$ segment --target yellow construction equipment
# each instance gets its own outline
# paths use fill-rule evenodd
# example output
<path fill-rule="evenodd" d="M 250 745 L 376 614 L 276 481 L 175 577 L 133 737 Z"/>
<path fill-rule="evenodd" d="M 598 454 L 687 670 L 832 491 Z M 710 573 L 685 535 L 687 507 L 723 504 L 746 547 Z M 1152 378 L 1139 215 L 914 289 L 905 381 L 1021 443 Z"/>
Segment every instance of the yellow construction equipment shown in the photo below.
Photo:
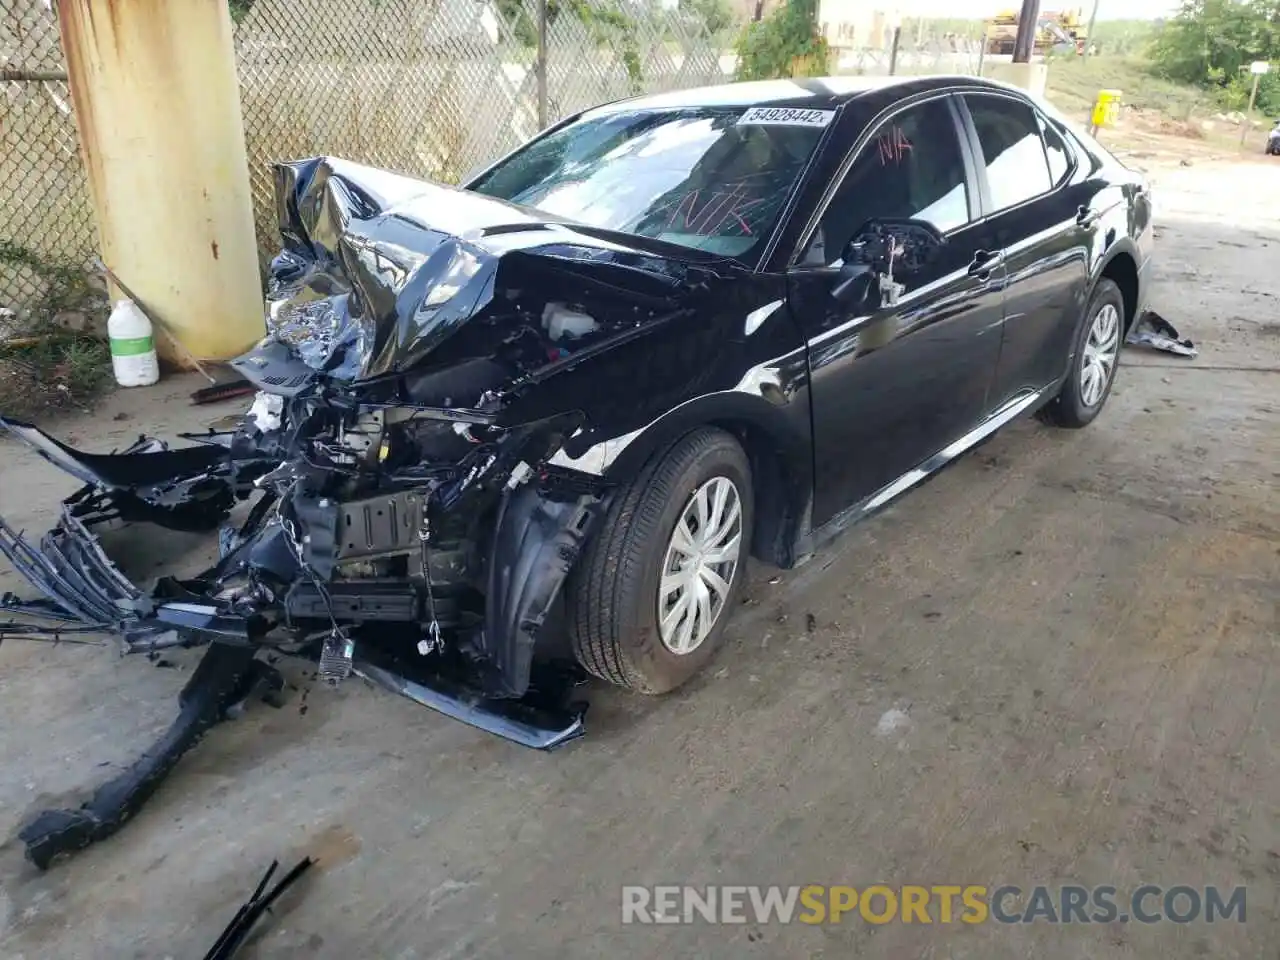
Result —
<path fill-rule="evenodd" d="M 1050 52 L 1065 53 L 1074 55 L 1083 54 L 1087 41 L 1087 28 L 1082 18 L 1082 9 L 1062 11 L 1043 11 L 1039 14 L 1034 43 L 1034 53 L 1042 55 Z M 1003 10 L 986 21 L 986 53 L 1010 56 L 1013 52 L 1018 26 L 1018 12 L 1013 10 Z"/>

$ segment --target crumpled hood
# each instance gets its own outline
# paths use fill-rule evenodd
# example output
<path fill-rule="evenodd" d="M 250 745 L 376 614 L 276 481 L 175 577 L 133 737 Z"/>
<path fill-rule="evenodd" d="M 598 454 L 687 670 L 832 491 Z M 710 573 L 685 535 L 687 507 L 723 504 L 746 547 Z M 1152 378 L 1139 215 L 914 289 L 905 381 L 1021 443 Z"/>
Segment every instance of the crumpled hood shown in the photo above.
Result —
<path fill-rule="evenodd" d="M 497 344 L 524 336 L 515 303 L 527 312 L 530 291 L 546 290 L 542 300 L 563 299 L 587 288 L 613 300 L 634 326 L 679 306 L 722 259 L 660 242 L 602 231 L 544 216 L 539 212 L 467 191 L 330 158 L 314 158 L 275 166 L 277 207 L 284 250 L 272 261 L 268 298 L 268 335 L 264 344 L 282 342 L 309 367 L 342 381 L 358 381 L 412 369 L 475 318 L 485 317 L 488 330 L 431 362 L 453 363 L 489 355 Z"/>

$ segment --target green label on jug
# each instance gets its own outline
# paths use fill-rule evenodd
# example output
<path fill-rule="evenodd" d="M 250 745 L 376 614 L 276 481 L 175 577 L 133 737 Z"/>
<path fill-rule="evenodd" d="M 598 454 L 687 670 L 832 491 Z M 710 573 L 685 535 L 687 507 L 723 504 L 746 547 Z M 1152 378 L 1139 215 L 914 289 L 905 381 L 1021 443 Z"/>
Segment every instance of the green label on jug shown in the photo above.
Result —
<path fill-rule="evenodd" d="M 151 336 L 123 339 L 110 339 L 110 351 L 113 356 L 131 356 L 149 353 L 153 348 L 153 340 Z"/>

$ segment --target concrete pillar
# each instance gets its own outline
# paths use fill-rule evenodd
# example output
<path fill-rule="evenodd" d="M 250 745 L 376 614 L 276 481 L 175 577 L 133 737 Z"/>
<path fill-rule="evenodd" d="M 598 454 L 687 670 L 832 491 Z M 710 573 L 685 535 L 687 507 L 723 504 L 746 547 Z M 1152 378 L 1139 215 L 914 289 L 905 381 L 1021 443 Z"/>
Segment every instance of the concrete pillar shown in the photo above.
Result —
<path fill-rule="evenodd" d="M 1031 62 L 1017 63 L 988 61 L 984 64 L 983 75 L 991 79 L 1007 83 L 1024 90 L 1037 97 L 1044 97 L 1046 92 L 1048 65 L 1042 62 Z"/>
<path fill-rule="evenodd" d="M 174 331 L 190 354 L 209 359 L 226 359 L 241 353 L 265 332 L 243 128 L 228 6 L 225 0 L 57 0 L 61 37 L 103 259 L 128 287 Z M 186 358 L 157 330 L 157 349 L 179 365 Z"/>

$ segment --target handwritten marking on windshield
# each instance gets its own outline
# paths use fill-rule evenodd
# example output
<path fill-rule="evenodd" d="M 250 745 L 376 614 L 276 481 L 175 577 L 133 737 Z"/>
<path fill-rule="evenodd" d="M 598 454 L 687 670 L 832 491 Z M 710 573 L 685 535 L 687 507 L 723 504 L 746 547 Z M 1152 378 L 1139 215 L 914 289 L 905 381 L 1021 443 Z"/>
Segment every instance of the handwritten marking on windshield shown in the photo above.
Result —
<path fill-rule="evenodd" d="M 711 191 L 705 192 L 705 202 L 699 203 L 705 191 L 695 190 L 684 195 L 672 205 L 666 225 L 666 230 L 683 230 L 699 235 L 728 235 L 735 231 L 745 236 L 753 236 L 754 232 L 747 216 L 770 198 L 747 199 L 745 192 L 740 186 L 728 191 Z"/>

